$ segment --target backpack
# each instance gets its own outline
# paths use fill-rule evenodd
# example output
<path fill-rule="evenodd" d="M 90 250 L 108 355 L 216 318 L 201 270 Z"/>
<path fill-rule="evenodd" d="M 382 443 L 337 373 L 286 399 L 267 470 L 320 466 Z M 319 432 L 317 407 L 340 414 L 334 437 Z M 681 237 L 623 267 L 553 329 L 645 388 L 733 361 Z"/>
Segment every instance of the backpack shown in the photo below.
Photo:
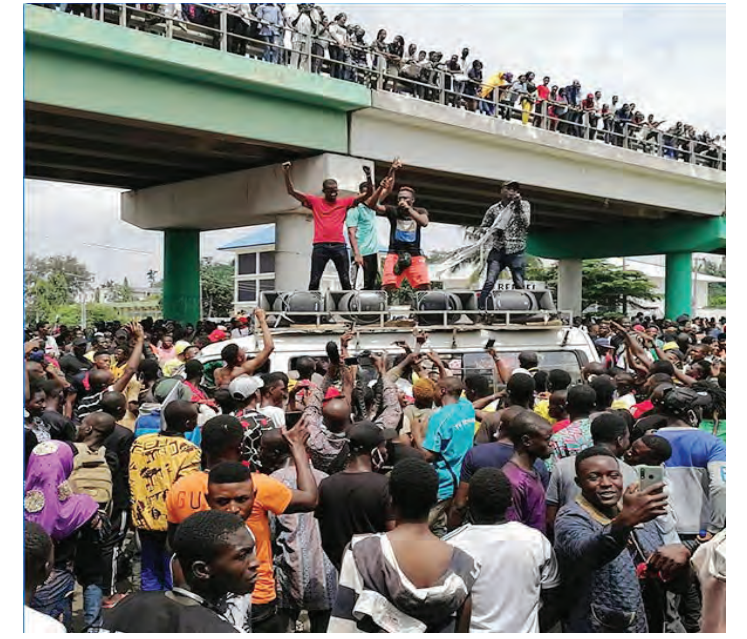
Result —
<path fill-rule="evenodd" d="M 111 471 L 105 457 L 106 450 L 103 446 L 96 452 L 92 451 L 89 447 L 81 443 L 75 443 L 77 453 L 74 458 L 73 470 L 70 476 L 70 483 L 74 493 L 79 494 L 86 494 L 92 497 L 99 505 L 102 510 L 109 511 L 111 506 L 113 490 L 112 477 Z"/>

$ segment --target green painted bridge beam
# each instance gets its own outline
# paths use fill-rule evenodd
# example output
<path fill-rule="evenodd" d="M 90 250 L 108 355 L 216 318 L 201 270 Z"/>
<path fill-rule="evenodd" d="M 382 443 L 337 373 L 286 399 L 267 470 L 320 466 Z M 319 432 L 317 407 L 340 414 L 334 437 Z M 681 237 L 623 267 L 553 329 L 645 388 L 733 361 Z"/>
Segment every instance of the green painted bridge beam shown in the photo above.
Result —
<path fill-rule="evenodd" d="M 527 250 L 530 255 L 550 259 L 588 259 L 681 253 L 725 251 L 726 245 L 726 216 L 705 218 L 639 221 L 632 221 L 621 224 L 578 224 L 559 230 L 530 230 Z"/>
<path fill-rule="evenodd" d="M 200 232 L 196 230 L 182 229 L 169 229 L 164 231 L 164 267 L 163 290 L 163 317 L 177 321 L 195 324 L 200 318 Z"/>

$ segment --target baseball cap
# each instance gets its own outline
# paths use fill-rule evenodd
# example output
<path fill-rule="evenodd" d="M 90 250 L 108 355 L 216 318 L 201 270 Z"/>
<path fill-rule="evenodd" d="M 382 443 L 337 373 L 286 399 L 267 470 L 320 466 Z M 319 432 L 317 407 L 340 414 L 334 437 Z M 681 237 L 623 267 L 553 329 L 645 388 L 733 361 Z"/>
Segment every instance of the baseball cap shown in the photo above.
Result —
<path fill-rule="evenodd" d="M 208 338 L 212 344 L 214 343 L 227 339 L 228 335 L 224 330 L 216 329 L 209 334 Z"/>
<path fill-rule="evenodd" d="M 348 431 L 348 436 L 351 450 L 359 450 L 370 451 L 389 439 L 394 439 L 397 435 L 396 431 L 392 429 L 382 429 L 370 420 L 364 420 L 353 425 Z"/>
<path fill-rule="evenodd" d="M 74 347 L 87 345 L 88 342 L 87 342 L 86 338 L 83 337 L 79 337 L 73 341 L 73 345 Z"/>
<path fill-rule="evenodd" d="M 154 397 L 157 403 L 163 403 L 176 385 L 180 385 L 182 387 L 177 391 L 175 399 L 188 401 L 191 397 L 192 393 L 187 387 L 181 384 L 181 380 L 177 378 L 164 378 L 157 383 L 153 391 Z"/>
<path fill-rule="evenodd" d="M 521 186 L 518 182 L 511 180 L 509 180 L 502 183 L 501 188 L 511 188 L 517 191 L 521 191 Z"/>
<path fill-rule="evenodd" d="M 633 330 L 637 332 L 644 332 L 645 330 L 643 326 L 639 324 L 635 324 L 637 325 L 633 326 Z"/>
<path fill-rule="evenodd" d="M 682 387 L 676 387 L 666 390 L 662 399 L 657 406 L 666 413 L 677 416 L 682 415 L 693 408 L 703 406 L 709 406 L 712 402 L 711 396 L 706 393 L 700 393 L 690 388 Z"/>
<path fill-rule="evenodd" d="M 175 352 L 177 356 L 181 354 L 192 345 L 189 342 L 182 340 L 176 342 L 175 347 Z"/>
<path fill-rule="evenodd" d="M 261 388 L 265 385 L 261 377 L 245 375 L 241 375 L 230 382 L 228 389 L 232 397 L 236 399 L 243 400 L 247 399 L 256 393 Z"/>
<path fill-rule="evenodd" d="M 597 347 L 602 348 L 614 349 L 615 348 L 612 344 L 610 338 L 600 338 L 596 340 L 595 339 L 594 343 Z"/>
<path fill-rule="evenodd" d="M 679 346 L 678 346 L 677 342 L 668 342 L 662 346 L 662 351 L 666 352 L 670 350 L 679 350 Z"/>

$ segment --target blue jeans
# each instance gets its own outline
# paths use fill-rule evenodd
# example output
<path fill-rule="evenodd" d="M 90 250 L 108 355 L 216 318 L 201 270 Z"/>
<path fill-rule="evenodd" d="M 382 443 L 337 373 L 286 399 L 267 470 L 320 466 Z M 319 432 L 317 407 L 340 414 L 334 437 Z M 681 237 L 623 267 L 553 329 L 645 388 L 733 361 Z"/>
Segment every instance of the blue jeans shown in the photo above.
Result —
<path fill-rule="evenodd" d="M 167 532 L 138 530 L 141 546 L 141 591 L 162 591 L 171 590 L 172 586 L 171 567 L 170 569 L 171 554 L 166 551 Z"/>
<path fill-rule="evenodd" d="M 263 61 L 279 64 L 280 60 L 280 57 L 282 53 L 278 46 L 282 44 L 282 36 L 274 35 L 263 35 L 258 37 L 266 43 L 263 55 Z"/>
<path fill-rule="evenodd" d="M 526 264 L 523 252 L 511 254 L 506 254 L 503 249 L 499 250 L 493 248 L 488 255 L 488 264 L 486 280 L 482 290 L 478 301 L 478 305 L 481 310 L 485 310 L 487 298 L 491 293 L 495 284 L 504 268 L 508 267 L 511 273 L 515 289 L 524 289 L 524 275 Z"/>
<path fill-rule="evenodd" d="M 98 585 L 94 584 L 88 584 L 83 589 L 83 604 L 84 620 L 86 628 L 100 628 L 102 623 L 101 611 L 101 607 L 103 596 L 102 588 Z"/>

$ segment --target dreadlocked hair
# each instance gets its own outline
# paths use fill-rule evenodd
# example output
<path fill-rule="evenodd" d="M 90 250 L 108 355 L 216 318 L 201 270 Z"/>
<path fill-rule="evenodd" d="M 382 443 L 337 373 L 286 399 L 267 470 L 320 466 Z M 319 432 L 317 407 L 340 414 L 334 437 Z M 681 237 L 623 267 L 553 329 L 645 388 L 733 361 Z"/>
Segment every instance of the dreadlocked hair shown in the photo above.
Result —
<path fill-rule="evenodd" d="M 708 410 L 709 417 L 716 413 L 718 414 L 719 418 L 726 418 L 726 391 L 717 384 L 710 381 L 703 380 L 695 383 L 690 387 L 695 391 L 707 393 L 711 398 L 712 402 L 711 406 Z"/>

